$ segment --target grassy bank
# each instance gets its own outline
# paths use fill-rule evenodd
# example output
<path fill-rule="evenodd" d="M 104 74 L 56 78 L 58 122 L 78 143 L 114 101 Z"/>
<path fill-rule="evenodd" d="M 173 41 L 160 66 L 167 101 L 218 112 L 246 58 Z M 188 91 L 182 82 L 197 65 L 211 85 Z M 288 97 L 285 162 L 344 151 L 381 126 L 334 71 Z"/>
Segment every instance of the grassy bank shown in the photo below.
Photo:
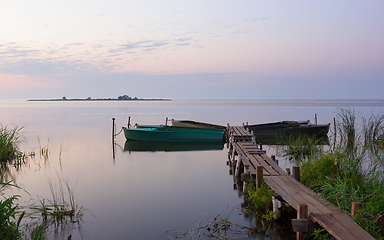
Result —
<path fill-rule="evenodd" d="M 340 109 L 336 116 L 336 124 L 330 134 L 330 140 L 329 145 L 320 147 L 316 144 L 313 144 L 313 140 L 303 138 L 284 147 L 280 153 L 301 166 L 301 179 L 302 183 L 321 195 L 326 199 L 347 212 L 351 212 L 352 202 L 361 202 L 363 207 L 353 219 L 376 239 L 383 239 L 384 223 L 384 181 L 383 177 L 384 169 L 384 147 L 383 143 L 384 137 L 384 115 L 373 115 L 368 119 L 362 117 L 352 109 Z M 315 234 L 318 239 L 332 239 L 331 235 Z M 356 123 L 359 119 L 361 124 Z"/>

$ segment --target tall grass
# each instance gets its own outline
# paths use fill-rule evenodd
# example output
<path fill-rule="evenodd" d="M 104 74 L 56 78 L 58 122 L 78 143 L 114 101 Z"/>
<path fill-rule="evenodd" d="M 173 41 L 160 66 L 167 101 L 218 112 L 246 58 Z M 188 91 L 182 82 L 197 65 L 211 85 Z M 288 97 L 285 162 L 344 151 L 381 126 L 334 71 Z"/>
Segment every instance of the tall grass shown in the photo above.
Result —
<path fill-rule="evenodd" d="M 368 119 L 362 118 L 362 126 L 358 126 L 356 122 L 357 115 L 355 111 L 350 109 L 340 109 L 337 114 L 337 120 L 336 124 L 337 138 L 334 138 L 334 148 L 329 147 L 329 151 L 319 152 L 306 159 L 302 159 L 301 179 L 303 183 L 319 193 L 328 200 L 348 212 L 350 212 L 352 203 L 357 201 L 363 203 L 363 208 L 360 213 L 359 217 L 354 217 L 354 220 L 367 230 L 371 235 L 377 239 L 383 239 L 384 226 L 380 227 L 377 223 L 384 213 L 384 182 L 383 178 L 384 170 L 384 157 L 381 139 L 383 135 L 384 125 L 384 115 L 373 115 Z"/>
<path fill-rule="evenodd" d="M 4 200 L 0 200 L 0 239 L 13 239 L 17 240 L 22 238 L 23 234 L 20 229 L 20 223 L 26 212 L 19 210 L 18 205 L 14 202 L 21 196 L 17 195 L 14 195 L 9 197 L 5 197 Z M 9 182 L 7 183 L 0 183 L 0 195 L 3 195 L 3 191 L 5 187 L 9 186 L 18 187 Z"/>
<path fill-rule="evenodd" d="M 19 150 L 19 144 L 25 141 L 24 137 L 23 136 L 19 134 L 20 130 L 24 128 L 22 127 L 16 127 L 13 129 L 9 129 L 0 125 L 0 161 L 2 162 L 12 160 L 21 156 L 22 156 L 22 154 Z"/>
<path fill-rule="evenodd" d="M 63 178 L 58 175 L 58 182 L 54 183 L 50 180 L 47 181 L 51 192 L 51 199 L 38 197 L 38 202 L 33 203 L 29 208 L 31 209 L 40 216 L 35 224 L 40 229 L 33 229 L 36 233 L 41 234 L 41 229 L 44 229 L 44 234 L 47 235 L 54 233 L 57 238 L 63 238 L 65 234 L 71 233 L 75 229 L 81 227 L 82 221 L 82 217 L 85 211 L 89 211 L 76 203 L 74 192 L 75 188 L 71 184 L 69 180 Z"/>

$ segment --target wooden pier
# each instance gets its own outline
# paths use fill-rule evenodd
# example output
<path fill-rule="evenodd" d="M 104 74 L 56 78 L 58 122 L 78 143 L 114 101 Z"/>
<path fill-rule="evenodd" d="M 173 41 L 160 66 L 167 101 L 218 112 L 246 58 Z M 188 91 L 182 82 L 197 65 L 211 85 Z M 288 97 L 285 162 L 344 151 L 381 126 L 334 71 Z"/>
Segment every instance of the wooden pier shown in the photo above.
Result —
<path fill-rule="evenodd" d="M 297 233 L 297 239 L 305 239 L 314 224 L 318 224 L 329 232 L 333 236 L 337 239 L 350 240 L 375 239 L 356 223 L 352 219 L 349 214 L 323 198 L 316 193 L 305 186 L 300 181 L 300 175 L 298 166 L 293 168 L 293 177 L 283 170 L 262 150 L 262 146 L 257 146 L 251 134 L 243 126 L 228 127 L 229 139 L 229 151 L 228 155 L 236 176 L 246 180 L 248 175 L 253 175 L 256 180 L 256 186 L 261 185 L 262 178 L 269 187 L 273 189 L 284 201 L 298 211 L 298 219 L 292 219 L 293 230 Z"/>

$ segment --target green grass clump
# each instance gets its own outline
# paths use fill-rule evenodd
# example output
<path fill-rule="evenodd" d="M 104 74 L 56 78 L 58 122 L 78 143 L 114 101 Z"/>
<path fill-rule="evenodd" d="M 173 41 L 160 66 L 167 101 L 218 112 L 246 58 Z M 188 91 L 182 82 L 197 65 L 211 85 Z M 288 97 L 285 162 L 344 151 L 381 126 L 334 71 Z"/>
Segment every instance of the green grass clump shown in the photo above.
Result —
<path fill-rule="evenodd" d="M 272 200 L 272 196 L 276 194 L 272 189 L 268 188 L 267 184 L 263 181 L 260 187 L 257 190 L 253 180 L 249 182 L 246 198 L 246 202 L 248 202 L 245 211 L 254 215 L 256 218 L 255 226 L 260 226 L 255 228 L 259 228 L 262 230 L 267 230 L 272 225 L 273 221 L 274 214 L 272 208 L 273 207 Z"/>
<path fill-rule="evenodd" d="M 22 231 L 20 229 L 20 223 L 26 212 L 19 211 L 18 206 L 13 202 L 19 198 L 18 194 L 10 197 L 5 197 L 4 200 L 0 200 L 0 239 L 5 240 L 15 240 L 22 239 L 23 235 Z M 16 186 L 9 183 L 0 183 L 0 195 L 5 187 L 8 186 Z"/>
<path fill-rule="evenodd" d="M 2 127 L 4 126 L 0 125 L 0 162 L 3 162 L 7 161 L 12 160 L 22 155 L 22 154 L 19 150 L 19 144 L 25 141 L 24 140 L 24 139 L 19 133 L 22 128 L 15 127 L 14 129 L 8 130 L 7 127 Z"/>
<path fill-rule="evenodd" d="M 302 164 L 301 169 L 302 174 L 301 175 L 301 179 L 302 183 L 311 188 L 314 189 L 325 182 L 328 178 L 332 178 L 337 177 L 341 174 L 342 170 L 342 163 L 345 161 L 346 155 L 338 152 L 332 152 L 325 155 L 319 156 L 316 158 L 307 161 Z"/>

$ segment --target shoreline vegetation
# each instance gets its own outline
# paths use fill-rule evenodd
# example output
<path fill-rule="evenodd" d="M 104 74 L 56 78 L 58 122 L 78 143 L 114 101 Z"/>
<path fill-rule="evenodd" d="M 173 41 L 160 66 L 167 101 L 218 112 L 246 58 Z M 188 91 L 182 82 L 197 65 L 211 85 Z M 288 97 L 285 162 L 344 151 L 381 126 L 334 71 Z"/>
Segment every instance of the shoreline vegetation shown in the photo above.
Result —
<path fill-rule="evenodd" d="M 127 95 L 123 95 L 116 98 L 90 98 L 92 97 L 84 98 L 79 98 L 69 99 L 64 96 L 64 97 L 57 99 L 30 99 L 26 101 L 173 101 L 170 99 L 149 99 L 143 98 L 131 97 Z"/>

